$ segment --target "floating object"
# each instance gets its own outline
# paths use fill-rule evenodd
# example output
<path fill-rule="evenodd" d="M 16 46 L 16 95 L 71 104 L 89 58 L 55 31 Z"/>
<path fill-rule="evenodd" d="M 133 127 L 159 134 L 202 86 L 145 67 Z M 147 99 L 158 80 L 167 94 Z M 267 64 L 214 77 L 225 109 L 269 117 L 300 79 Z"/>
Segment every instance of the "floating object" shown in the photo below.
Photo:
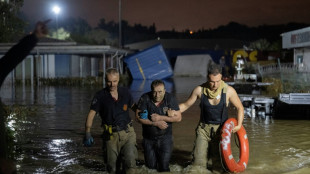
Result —
<path fill-rule="evenodd" d="M 237 163 L 233 157 L 231 149 L 231 139 L 232 131 L 235 126 L 237 126 L 237 120 L 234 118 L 229 118 L 224 124 L 222 128 L 222 132 L 220 144 L 220 148 L 222 160 L 229 171 L 230 172 L 236 173 L 237 172 L 241 172 L 245 170 L 247 166 L 249 158 L 249 144 L 246 132 L 243 126 L 241 128 L 237 133 L 237 135 L 239 142 L 239 149 L 240 151 L 239 160 Z"/>
<path fill-rule="evenodd" d="M 159 44 L 142 51 L 138 53 L 125 58 L 124 57 L 124 61 L 127 65 L 131 73 L 133 79 L 140 79 L 144 80 L 149 79 L 163 79 L 168 78 L 173 76 L 173 71 L 162 46 L 162 45 Z"/>

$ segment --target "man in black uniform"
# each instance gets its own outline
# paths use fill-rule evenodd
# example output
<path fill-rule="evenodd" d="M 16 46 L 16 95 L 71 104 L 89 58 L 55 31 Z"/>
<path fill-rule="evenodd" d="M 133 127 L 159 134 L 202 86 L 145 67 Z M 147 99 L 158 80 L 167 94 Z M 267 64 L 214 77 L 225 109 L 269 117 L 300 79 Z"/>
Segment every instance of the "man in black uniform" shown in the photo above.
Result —
<path fill-rule="evenodd" d="M 119 73 L 116 69 L 112 68 L 107 70 L 105 79 L 107 84 L 107 87 L 97 92 L 92 101 L 89 113 L 86 121 L 85 128 L 86 134 L 84 142 L 85 146 L 91 146 L 93 142 L 93 138 L 91 136 L 90 129 L 91 129 L 94 117 L 98 112 L 101 117 L 102 121 L 102 126 L 104 130 L 103 135 L 103 139 L 105 144 L 107 164 L 108 172 L 112 173 L 116 173 L 120 169 L 118 166 L 117 161 L 122 161 L 123 165 L 124 163 L 123 169 L 125 169 L 127 174 L 130 173 L 134 173 L 136 166 L 137 149 L 136 148 L 136 134 L 132 126 L 132 122 L 129 113 L 129 109 L 133 107 L 134 105 L 133 99 L 131 94 L 127 88 L 118 87 L 119 79 Z"/>
<path fill-rule="evenodd" d="M 166 172 L 170 171 L 169 164 L 173 147 L 172 132 L 172 122 L 180 122 L 182 118 L 181 115 L 178 104 L 175 97 L 165 91 L 165 86 L 163 81 L 159 80 L 154 80 L 151 85 L 151 91 L 142 95 L 138 103 L 138 107 L 136 111 L 136 119 L 142 124 L 143 130 L 143 141 L 144 155 L 146 166 L 151 169 L 156 169 L 160 172 Z"/>

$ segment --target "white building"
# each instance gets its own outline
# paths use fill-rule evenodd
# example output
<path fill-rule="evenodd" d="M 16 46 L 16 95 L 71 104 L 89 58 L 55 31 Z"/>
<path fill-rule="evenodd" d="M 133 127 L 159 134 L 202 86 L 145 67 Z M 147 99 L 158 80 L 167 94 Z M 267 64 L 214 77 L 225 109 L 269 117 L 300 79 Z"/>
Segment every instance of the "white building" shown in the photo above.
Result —
<path fill-rule="evenodd" d="M 113 67 L 119 69 L 121 74 L 123 69 L 123 58 L 131 51 L 116 48 L 106 45 L 79 45 L 74 42 L 62 42 L 56 41 L 53 42 L 44 40 L 39 42 L 35 48 L 30 53 L 7 77 L 3 85 L 7 84 L 9 85 L 14 83 L 15 79 L 21 80 L 23 81 L 30 80 L 32 85 L 36 78 L 38 83 L 40 78 L 47 78 L 80 77 L 94 77 L 99 76 L 99 74 L 105 72 L 106 68 Z M 15 43 L 8 44 L 0 43 L 0 59 Z"/>
<path fill-rule="evenodd" d="M 310 69 L 310 27 L 306 27 L 306 28 L 301 29 L 288 32 L 284 33 L 281 34 L 282 38 L 282 48 L 285 49 L 294 49 L 294 65 L 298 65 L 298 67 L 302 70 L 309 71 Z"/>

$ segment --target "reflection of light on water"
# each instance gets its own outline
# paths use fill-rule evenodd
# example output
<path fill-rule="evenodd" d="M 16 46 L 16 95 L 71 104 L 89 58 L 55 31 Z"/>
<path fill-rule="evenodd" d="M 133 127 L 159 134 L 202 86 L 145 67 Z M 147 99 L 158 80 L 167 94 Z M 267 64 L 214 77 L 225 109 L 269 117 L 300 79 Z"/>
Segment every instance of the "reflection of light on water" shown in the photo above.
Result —
<path fill-rule="evenodd" d="M 14 138 L 13 142 L 14 141 L 15 142 L 19 141 L 15 138 L 20 134 L 21 134 L 23 130 L 24 130 L 26 129 L 22 126 L 19 125 L 22 124 L 34 124 L 36 123 L 32 123 L 29 121 L 21 120 L 24 118 L 20 118 L 20 116 L 16 114 L 18 113 L 12 112 L 7 118 L 7 127 L 11 132 Z"/>
<path fill-rule="evenodd" d="M 36 173 L 46 173 L 45 169 L 43 168 L 37 168 L 36 171 Z"/>
<path fill-rule="evenodd" d="M 53 145 L 58 146 L 66 144 L 68 142 L 72 142 L 72 140 L 66 139 L 55 139 L 54 141 L 53 139 L 50 145 Z"/>
<path fill-rule="evenodd" d="M 21 167 L 22 166 L 17 164 L 16 167 L 17 171 L 19 171 Z"/>
<path fill-rule="evenodd" d="M 48 145 L 49 150 L 52 152 L 58 152 L 58 153 L 53 155 L 56 157 L 61 157 L 69 154 L 70 153 L 66 152 L 64 148 L 65 148 L 65 144 L 69 142 L 72 142 L 72 140 L 68 139 L 55 139 L 51 141 Z"/>
<path fill-rule="evenodd" d="M 16 159 L 17 161 L 21 161 L 25 158 L 25 154 L 20 154 Z"/>
<path fill-rule="evenodd" d="M 60 161 L 59 165 L 56 167 L 55 166 L 51 173 L 64 173 L 59 171 L 61 171 L 65 169 L 66 168 L 67 170 L 69 166 L 72 165 L 76 164 L 79 162 L 75 159 L 70 159 L 66 160 Z"/>
<path fill-rule="evenodd" d="M 54 161 L 60 164 L 58 166 L 54 168 L 52 173 L 58 173 L 59 170 L 63 170 L 63 168 L 65 168 L 71 165 L 78 163 L 76 159 L 74 158 L 65 159 L 60 157 L 64 157 L 66 158 L 71 155 L 69 151 L 66 148 L 66 144 L 74 141 L 70 140 L 71 139 L 53 139 L 48 145 L 48 147 L 51 152 L 53 152 L 55 153 L 51 155 L 57 158 L 59 158 Z"/>
<path fill-rule="evenodd" d="M 14 117 L 17 115 L 15 113 L 11 113 L 8 117 L 7 119 L 9 120 L 8 123 L 8 127 L 13 131 L 15 131 L 15 129 L 16 125 L 15 127 L 16 121 L 15 122 Z"/>

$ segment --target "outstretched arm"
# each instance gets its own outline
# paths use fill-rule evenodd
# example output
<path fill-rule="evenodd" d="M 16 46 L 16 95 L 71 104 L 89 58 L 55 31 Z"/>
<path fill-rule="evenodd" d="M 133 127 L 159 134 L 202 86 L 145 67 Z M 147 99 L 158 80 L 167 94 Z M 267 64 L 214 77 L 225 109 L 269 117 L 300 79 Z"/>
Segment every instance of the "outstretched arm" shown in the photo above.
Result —
<path fill-rule="evenodd" d="M 158 121 L 173 122 L 180 122 L 182 119 L 181 112 L 180 110 L 176 111 L 177 110 L 172 110 L 169 108 L 167 112 L 168 114 L 168 116 L 161 116 L 155 113 L 151 115 L 152 119 L 153 122 Z"/>
<path fill-rule="evenodd" d="M 196 98 L 200 98 L 201 94 L 201 90 L 202 90 L 201 86 L 197 86 L 192 92 L 188 99 L 184 102 L 180 104 L 179 103 L 180 112 L 182 113 L 192 106 L 195 102 L 198 99 Z"/>

